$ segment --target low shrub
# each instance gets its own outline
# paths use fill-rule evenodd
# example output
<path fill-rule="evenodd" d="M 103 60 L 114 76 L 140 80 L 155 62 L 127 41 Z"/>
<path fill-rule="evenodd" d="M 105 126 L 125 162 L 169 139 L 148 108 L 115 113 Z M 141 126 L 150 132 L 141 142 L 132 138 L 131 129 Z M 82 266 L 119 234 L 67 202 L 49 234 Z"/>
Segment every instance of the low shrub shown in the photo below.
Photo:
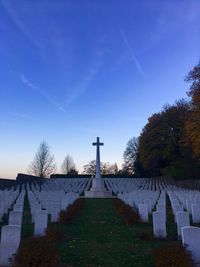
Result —
<path fill-rule="evenodd" d="M 73 223 L 73 221 L 76 216 L 80 211 L 83 208 L 84 204 L 84 199 L 82 198 L 77 199 L 73 204 L 72 204 L 68 206 L 66 210 L 61 211 L 59 215 L 59 223 L 64 224 L 69 224 Z"/>
<path fill-rule="evenodd" d="M 171 245 L 166 245 L 159 248 L 154 251 L 155 263 L 155 267 L 193 267 L 194 265 L 191 255 L 184 247 L 178 244 L 169 244 Z"/>
<path fill-rule="evenodd" d="M 138 223 L 140 222 L 140 218 L 139 214 L 135 211 L 134 210 L 130 205 L 125 204 L 122 200 L 118 199 L 113 199 L 113 203 L 115 207 L 117 212 L 124 215 L 124 217 L 126 224 L 131 224 Z"/>
<path fill-rule="evenodd" d="M 50 242 L 44 237 L 38 236 L 40 237 L 34 237 L 25 239 L 21 241 L 19 248 L 14 258 L 14 266 L 17 267 L 29 267 L 27 266 L 36 267 L 53 267 L 58 266 L 60 259 L 59 255 L 56 249 L 52 243 Z"/>
<path fill-rule="evenodd" d="M 153 239 L 152 233 L 150 231 L 144 230 L 146 231 L 141 232 L 139 236 L 140 240 L 145 241 L 149 241 Z"/>
<path fill-rule="evenodd" d="M 48 226 L 48 227 L 46 231 L 46 236 L 47 240 L 51 241 L 64 240 L 65 238 L 63 231 L 59 230 L 61 229 L 56 229 L 56 228 L 52 226 Z"/>
<path fill-rule="evenodd" d="M 59 223 L 64 224 L 71 224 L 73 222 L 73 218 L 75 218 L 70 214 L 69 214 L 68 210 L 62 210 L 59 215 Z"/>

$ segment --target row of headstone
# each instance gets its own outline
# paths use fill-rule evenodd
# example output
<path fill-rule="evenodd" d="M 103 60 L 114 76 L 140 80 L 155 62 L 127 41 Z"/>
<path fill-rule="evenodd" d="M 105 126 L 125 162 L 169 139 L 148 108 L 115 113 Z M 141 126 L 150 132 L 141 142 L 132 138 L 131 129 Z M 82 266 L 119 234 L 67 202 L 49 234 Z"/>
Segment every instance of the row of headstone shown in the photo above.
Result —
<path fill-rule="evenodd" d="M 182 244 L 186 245 L 186 249 L 190 251 L 193 258 L 196 262 L 200 264 L 200 227 L 190 226 L 190 216 L 191 214 L 193 224 L 200 223 L 200 192 L 183 189 L 176 186 L 172 185 L 159 184 L 159 186 L 155 184 L 152 187 L 149 182 L 145 184 L 144 181 L 142 186 L 132 192 L 127 189 L 125 184 L 122 184 L 126 181 L 121 181 L 117 184 L 116 180 L 110 182 L 107 177 L 107 184 L 111 187 L 109 188 L 116 192 L 120 192 L 120 190 L 124 190 L 117 196 L 120 198 L 126 203 L 131 205 L 132 200 L 134 203 L 133 208 L 137 207 L 140 217 L 143 222 L 148 222 L 149 208 L 150 205 L 143 200 L 146 198 L 152 203 L 152 199 L 144 189 L 151 188 L 154 193 L 156 188 L 162 188 L 161 193 L 159 197 L 155 206 L 155 210 L 152 214 L 153 222 L 153 232 L 155 238 L 167 238 L 166 224 L 167 220 L 166 215 L 166 193 L 167 191 L 170 200 L 172 211 L 174 215 L 174 221 L 177 227 L 177 234 L 178 238 L 182 240 Z M 140 196 L 140 195 L 141 191 L 143 193 L 142 202 Z"/>
<path fill-rule="evenodd" d="M 105 184 L 109 191 L 113 191 L 115 194 L 122 193 L 128 193 L 141 189 L 141 190 L 154 191 L 164 191 L 173 190 L 178 187 L 176 185 L 172 185 L 170 184 L 166 181 L 160 180 L 156 180 L 145 178 L 104 178 Z"/>
<path fill-rule="evenodd" d="M 12 205 L 15 201 L 19 194 L 19 190 L 14 190 L 10 189 L 12 190 L 0 190 L 0 220 L 2 219 L 3 215 L 8 213 L 8 211 Z"/>
<path fill-rule="evenodd" d="M 19 246 L 21 237 L 21 229 L 23 214 L 25 191 L 22 190 L 13 206 L 13 208 L 9 213 L 8 225 L 3 226 L 1 230 L 0 254 L 0 265 L 3 266 L 10 266 L 11 264 L 10 260 L 16 252 Z M 16 196 L 16 192 L 11 192 L 10 193 L 10 198 L 15 198 Z M 18 191 L 17 191 L 18 194 L 20 192 Z"/>
<path fill-rule="evenodd" d="M 55 179 L 51 179 L 46 181 L 42 184 L 41 189 L 43 191 L 57 191 L 62 190 L 66 193 L 69 192 L 73 192 L 81 194 L 83 192 L 84 192 L 90 180 L 89 178 L 83 179 L 85 178 L 59 178 Z"/>

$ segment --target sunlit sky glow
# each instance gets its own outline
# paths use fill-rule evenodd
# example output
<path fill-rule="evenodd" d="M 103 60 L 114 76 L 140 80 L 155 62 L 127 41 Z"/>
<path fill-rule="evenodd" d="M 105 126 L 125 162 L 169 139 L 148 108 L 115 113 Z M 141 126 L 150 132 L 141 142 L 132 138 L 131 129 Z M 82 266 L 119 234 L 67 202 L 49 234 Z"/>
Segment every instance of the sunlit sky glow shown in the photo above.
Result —
<path fill-rule="evenodd" d="M 185 98 L 189 85 L 184 82 L 184 78 L 190 69 L 198 63 L 200 55 L 200 0 L 194 0 L 150 0 L 129 0 L 125 1 L 107 0 L 38 0 L 34 1 L 20 0 L 0 0 L 0 148 L 0 177 L 9 178 L 15 178 L 18 172 L 26 172 L 41 141 L 45 140 L 49 144 L 57 162 L 58 172 L 65 155 L 70 154 L 74 159 L 77 167 L 81 172 L 82 166 L 95 158 L 95 149 L 91 144 L 98 135 L 105 145 L 101 150 L 101 157 L 102 161 L 122 163 L 122 157 L 127 141 L 133 136 L 138 136 L 150 116 L 161 109 L 165 103 L 173 104 L 177 98 Z"/>

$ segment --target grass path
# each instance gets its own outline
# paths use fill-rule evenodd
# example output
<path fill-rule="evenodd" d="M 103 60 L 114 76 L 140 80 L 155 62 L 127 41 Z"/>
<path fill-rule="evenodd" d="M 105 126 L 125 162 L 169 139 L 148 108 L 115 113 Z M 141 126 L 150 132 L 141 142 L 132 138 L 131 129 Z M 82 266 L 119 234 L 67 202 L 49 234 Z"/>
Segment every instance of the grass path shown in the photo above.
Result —
<path fill-rule="evenodd" d="M 169 241 L 157 241 L 153 240 L 149 241 L 143 241 L 139 238 L 141 233 L 145 231 L 151 232 L 152 228 L 151 224 L 144 224 L 126 225 L 124 222 L 123 217 L 117 214 L 115 210 L 111 199 L 85 199 L 85 206 L 84 208 L 77 217 L 75 223 L 70 225 L 58 226 L 63 228 L 68 240 L 57 243 L 61 253 L 63 262 L 67 262 L 73 266 L 90 267 L 104 266 L 111 267 L 123 266 L 150 267 L 154 266 L 153 262 L 152 249 L 159 246 Z"/>

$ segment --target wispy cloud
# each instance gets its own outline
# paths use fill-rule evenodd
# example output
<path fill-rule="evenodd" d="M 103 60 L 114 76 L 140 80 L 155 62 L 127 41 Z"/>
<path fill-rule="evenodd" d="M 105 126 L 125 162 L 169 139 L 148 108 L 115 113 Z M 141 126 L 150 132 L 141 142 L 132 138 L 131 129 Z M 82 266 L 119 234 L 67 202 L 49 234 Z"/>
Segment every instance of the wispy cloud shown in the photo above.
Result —
<path fill-rule="evenodd" d="M 41 42 L 37 41 L 37 38 L 34 38 L 31 31 L 30 30 L 27 26 L 27 23 L 24 23 L 18 11 L 17 4 L 16 6 L 11 4 L 11 1 L 7 1 L 3 0 L 1 2 L 1 4 L 6 11 L 10 18 L 18 29 L 22 32 L 25 37 L 26 35 L 26 37 L 36 48 L 40 50 L 41 48 Z M 25 4 L 24 6 L 26 6 Z"/>
<path fill-rule="evenodd" d="M 20 118 L 25 119 L 30 119 L 30 116 L 27 114 L 15 112 L 10 113 L 8 114 L 11 115 L 11 116 Z"/>
<path fill-rule="evenodd" d="M 96 50 L 94 59 L 92 62 L 90 67 L 86 73 L 86 75 L 79 81 L 77 85 L 73 88 L 72 89 L 65 102 L 66 105 L 70 104 L 76 100 L 76 99 L 82 95 L 89 89 L 91 84 L 95 79 L 104 61 L 103 62 L 103 58 L 106 52 L 106 50 Z"/>
<path fill-rule="evenodd" d="M 45 98 L 51 105 L 55 107 L 60 111 L 65 113 L 66 112 L 65 108 L 52 99 L 52 97 L 48 94 L 47 94 L 45 90 L 38 86 L 33 83 L 24 76 L 24 74 L 11 70 L 11 72 L 17 75 L 22 83 L 26 86 L 33 90 L 37 92 Z"/>
<path fill-rule="evenodd" d="M 141 65 L 139 61 L 135 55 L 131 46 L 123 29 L 120 26 L 120 34 L 128 50 L 132 60 L 137 69 L 141 76 L 142 75 L 144 78 L 145 76 L 145 74 Z"/>

